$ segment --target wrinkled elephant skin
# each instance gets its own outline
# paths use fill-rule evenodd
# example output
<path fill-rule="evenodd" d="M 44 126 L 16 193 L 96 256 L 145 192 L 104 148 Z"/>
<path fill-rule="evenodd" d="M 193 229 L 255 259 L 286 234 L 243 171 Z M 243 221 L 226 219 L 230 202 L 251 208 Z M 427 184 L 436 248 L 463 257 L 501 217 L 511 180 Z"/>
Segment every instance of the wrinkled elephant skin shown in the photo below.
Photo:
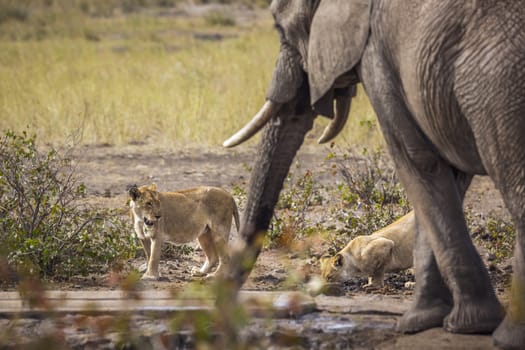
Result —
<path fill-rule="evenodd" d="M 376 113 L 398 173 L 416 213 L 416 297 L 413 306 L 399 321 L 398 330 L 405 332 L 416 332 L 441 325 L 451 332 L 468 333 L 494 333 L 495 344 L 506 349 L 525 349 L 525 0 L 503 1 L 407 0 L 273 0 L 271 8 L 280 37 L 281 47 L 265 105 L 256 118 L 224 145 L 231 146 L 241 143 L 267 124 L 256 162 L 241 231 L 254 260 L 260 249 L 260 236 L 267 228 L 284 179 L 296 152 L 318 113 L 333 119 L 321 141 L 328 141 L 337 135 L 345 122 L 357 82 L 362 82 Z M 515 249 L 510 304 L 505 313 L 496 297 L 483 264 L 471 241 L 462 209 L 463 199 L 473 175 L 489 175 L 501 193 L 514 221 L 517 235 Z M 239 287 L 248 274 L 251 266 L 244 265 L 232 274 Z"/>

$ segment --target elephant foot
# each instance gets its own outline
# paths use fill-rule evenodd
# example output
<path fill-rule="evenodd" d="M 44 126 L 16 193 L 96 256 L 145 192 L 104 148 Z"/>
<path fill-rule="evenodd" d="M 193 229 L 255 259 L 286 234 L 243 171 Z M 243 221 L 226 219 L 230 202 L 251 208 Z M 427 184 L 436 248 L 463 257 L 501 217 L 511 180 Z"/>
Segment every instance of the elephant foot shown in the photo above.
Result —
<path fill-rule="evenodd" d="M 445 303 L 440 303 L 426 307 L 413 307 L 404 313 L 402 317 L 398 321 L 396 327 L 396 331 L 403 333 L 414 333 L 437 327 L 443 327 L 443 321 L 452 308 L 451 306 Z"/>
<path fill-rule="evenodd" d="M 493 334 L 493 340 L 495 345 L 500 348 L 507 350 L 512 350 L 525 349 L 525 323 L 520 323 L 514 322 L 507 317 L 506 317 Z"/>
<path fill-rule="evenodd" d="M 465 302 L 456 304 L 450 314 L 445 318 L 444 327 L 447 331 L 455 333 L 492 333 L 501 322 L 505 314 L 501 304 L 495 299 L 488 302 L 482 303 L 465 303 Z"/>

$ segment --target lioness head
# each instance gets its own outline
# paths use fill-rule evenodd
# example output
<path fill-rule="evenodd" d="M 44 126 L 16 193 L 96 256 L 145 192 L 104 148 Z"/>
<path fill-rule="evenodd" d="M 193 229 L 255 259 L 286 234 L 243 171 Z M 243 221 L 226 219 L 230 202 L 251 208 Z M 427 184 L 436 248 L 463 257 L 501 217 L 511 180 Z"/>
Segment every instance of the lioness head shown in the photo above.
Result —
<path fill-rule="evenodd" d="M 156 184 L 138 187 L 134 185 L 129 188 L 128 192 L 131 198 L 130 206 L 133 212 L 139 219 L 143 221 L 146 228 L 152 228 L 161 217 L 161 209 L 160 205 L 159 194 L 156 190 Z"/>
<path fill-rule="evenodd" d="M 344 258 L 342 254 L 339 253 L 334 256 L 330 256 L 326 255 L 320 258 L 321 275 L 324 280 L 328 282 L 335 282 L 340 280 L 342 269 L 343 271 L 343 260 Z"/>

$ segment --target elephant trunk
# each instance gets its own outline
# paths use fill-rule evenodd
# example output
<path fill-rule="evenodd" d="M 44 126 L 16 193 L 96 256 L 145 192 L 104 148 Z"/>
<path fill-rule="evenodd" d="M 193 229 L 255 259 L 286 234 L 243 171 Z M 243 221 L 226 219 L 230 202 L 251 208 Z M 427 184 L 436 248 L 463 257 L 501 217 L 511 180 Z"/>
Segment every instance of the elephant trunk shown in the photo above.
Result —
<path fill-rule="evenodd" d="M 250 181 L 248 198 L 241 222 L 241 228 L 239 232 L 244 241 L 243 247 L 233 254 L 229 278 L 235 285 L 236 289 L 240 288 L 248 276 L 261 250 L 265 233 L 268 228 L 285 179 L 295 156 L 303 141 L 306 134 L 312 127 L 315 114 L 308 108 L 303 114 L 283 117 L 278 116 L 270 121 L 264 130 L 264 134 L 260 143 L 257 157 Z M 286 113 L 286 107 L 280 111 Z"/>

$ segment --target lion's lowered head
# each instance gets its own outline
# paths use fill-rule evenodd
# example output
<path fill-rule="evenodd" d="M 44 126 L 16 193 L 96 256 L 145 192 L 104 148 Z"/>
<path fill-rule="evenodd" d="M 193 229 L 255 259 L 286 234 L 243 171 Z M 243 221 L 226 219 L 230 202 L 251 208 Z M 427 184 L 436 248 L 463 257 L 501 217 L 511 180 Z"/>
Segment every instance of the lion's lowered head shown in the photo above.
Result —
<path fill-rule="evenodd" d="M 321 269 L 321 275 L 323 279 L 327 282 L 340 282 L 356 276 L 360 276 L 364 273 L 358 268 L 359 264 L 355 260 L 353 256 L 347 252 L 342 251 L 338 253 L 333 256 L 326 256 L 321 257 L 320 261 Z"/>
<path fill-rule="evenodd" d="M 342 254 L 339 253 L 334 256 L 323 255 L 320 259 L 321 275 L 324 280 L 328 282 L 338 281 L 341 270 L 343 267 L 343 260 L 344 258 Z"/>
<path fill-rule="evenodd" d="M 324 256 L 320 259 L 322 277 L 328 282 L 344 281 L 354 277 L 364 277 L 373 275 L 379 271 L 382 271 L 389 264 L 392 259 L 394 244 L 393 240 L 378 236 L 357 236 L 344 248 L 332 257 Z"/>
<path fill-rule="evenodd" d="M 130 205 L 131 208 L 137 217 L 144 221 L 145 228 L 152 228 L 158 221 L 161 217 L 161 206 L 159 197 L 159 193 L 156 189 L 156 184 L 151 184 L 153 185 L 137 187 L 137 185 L 133 185 L 128 188 L 128 192 L 131 198 Z"/>

